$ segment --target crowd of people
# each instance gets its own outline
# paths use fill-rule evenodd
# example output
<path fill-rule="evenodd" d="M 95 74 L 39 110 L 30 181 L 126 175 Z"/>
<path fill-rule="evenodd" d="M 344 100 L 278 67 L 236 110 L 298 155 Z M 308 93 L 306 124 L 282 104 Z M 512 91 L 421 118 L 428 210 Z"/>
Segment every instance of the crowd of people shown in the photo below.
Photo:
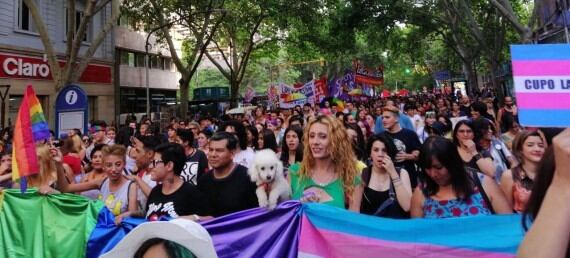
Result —
<path fill-rule="evenodd" d="M 103 201 L 119 222 L 128 216 L 158 220 L 163 216 L 201 221 L 258 206 L 255 183 L 250 181 L 248 170 L 257 151 L 271 148 L 284 164 L 284 173 L 291 187 L 292 198 L 304 202 L 317 202 L 374 216 L 402 219 L 411 218 L 443 218 L 495 214 L 526 213 L 535 218 L 542 199 L 533 196 L 537 183 L 554 174 L 554 156 L 562 154 L 547 150 L 554 136 L 561 131 L 549 128 L 524 128 L 518 122 L 518 112 L 511 96 L 503 99 L 434 95 L 417 97 L 379 99 L 341 103 L 325 101 L 316 105 L 307 104 L 289 109 L 258 107 L 249 113 L 217 117 L 204 116 L 190 121 L 173 118 L 167 128 L 159 128 L 147 118 L 140 121 L 128 120 L 122 128 L 108 127 L 104 121 L 92 121 L 87 136 L 78 130 L 66 132 L 57 139 L 38 144 L 36 149 L 41 172 L 28 178 L 28 186 L 38 188 L 40 193 L 70 192 Z M 19 187 L 11 178 L 10 129 L 1 133 L 0 188 Z M 548 188 L 549 182 L 540 184 L 542 197 Z"/>

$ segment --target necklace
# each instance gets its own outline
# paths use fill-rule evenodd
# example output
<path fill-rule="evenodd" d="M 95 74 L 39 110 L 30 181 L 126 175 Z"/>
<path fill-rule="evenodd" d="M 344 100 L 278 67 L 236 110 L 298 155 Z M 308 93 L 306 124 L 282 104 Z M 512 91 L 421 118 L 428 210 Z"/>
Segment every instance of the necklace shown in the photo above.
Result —
<path fill-rule="evenodd" d="M 324 187 L 332 182 L 334 178 L 334 174 L 330 174 L 327 178 L 327 180 L 323 180 L 323 183 L 317 181 L 313 175 L 312 178 L 312 179 L 318 186 L 323 187 Z"/>
<path fill-rule="evenodd" d="M 316 180 L 315 176 L 316 174 L 317 173 L 313 173 L 313 174 L 311 177 L 312 179 L 318 186 L 323 187 L 331 183 L 334 179 L 335 175 L 334 170 L 333 173 L 328 173 L 328 175 L 326 178 L 326 180 Z M 329 166 L 326 171 L 331 171 L 331 169 L 329 169 L 333 166 Z"/>

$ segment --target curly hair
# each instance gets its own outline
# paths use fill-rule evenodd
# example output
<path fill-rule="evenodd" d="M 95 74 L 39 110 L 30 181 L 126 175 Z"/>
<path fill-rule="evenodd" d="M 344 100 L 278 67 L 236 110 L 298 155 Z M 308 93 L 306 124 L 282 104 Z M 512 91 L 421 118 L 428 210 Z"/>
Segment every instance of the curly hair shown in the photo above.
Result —
<path fill-rule="evenodd" d="M 311 170 L 315 165 L 315 160 L 310 149 L 309 140 L 309 133 L 310 129 L 313 125 L 318 123 L 327 126 L 328 130 L 328 136 L 329 140 L 328 151 L 330 155 L 331 161 L 334 167 L 334 171 L 342 182 L 345 195 L 350 200 L 355 187 L 354 182 L 359 173 L 357 169 L 357 160 L 353 151 L 346 151 L 352 149 L 352 145 L 348 138 L 348 136 L 342 122 L 332 116 L 319 116 L 314 119 L 310 120 L 305 128 L 303 135 L 303 145 L 304 149 L 303 158 L 299 172 L 299 180 L 311 177 Z"/>

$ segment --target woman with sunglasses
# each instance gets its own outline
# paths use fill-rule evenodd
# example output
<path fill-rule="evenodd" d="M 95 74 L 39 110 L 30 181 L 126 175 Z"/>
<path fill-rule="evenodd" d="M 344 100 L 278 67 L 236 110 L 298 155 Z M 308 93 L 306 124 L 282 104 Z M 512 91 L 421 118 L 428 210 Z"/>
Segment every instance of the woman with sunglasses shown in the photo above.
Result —
<path fill-rule="evenodd" d="M 331 116 L 320 116 L 308 123 L 304 133 L 304 152 L 303 161 L 290 166 L 289 170 L 290 174 L 289 178 L 293 197 L 304 202 L 318 202 L 341 208 L 347 208 L 354 211 L 359 211 L 363 188 L 361 184 L 360 171 L 366 166 L 357 160 L 352 148 L 345 129 L 340 121 Z"/>

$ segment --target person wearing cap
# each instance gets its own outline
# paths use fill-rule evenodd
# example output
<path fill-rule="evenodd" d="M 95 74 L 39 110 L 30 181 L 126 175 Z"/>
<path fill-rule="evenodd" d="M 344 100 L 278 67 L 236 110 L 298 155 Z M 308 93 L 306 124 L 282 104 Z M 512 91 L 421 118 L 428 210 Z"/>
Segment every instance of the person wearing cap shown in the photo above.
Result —
<path fill-rule="evenodd" d="M 197 187 L 183 180 L 180 176 L 185 165 L 186 156 L 184 149 L 181 145 L 173 143 L 165 143 L 155 147 L 154 156 L 151 162 L 151 169 L 150 171 L 151 179 L 157 183 L 150 193 L 147 200 L 145 212 L 145 216 L 148 220 L 155 221 L 164 216 L 172 218 L 187 218 L 196 221 L 200 221 L 202 216 L 207 216 L 211 214 L 211 208 L 207 198 L 199 191 Z"/>
<path fill-rule="evenodd" d="M 92 141 L 90 145 L 88 146 L 86 150 L 86 154 L 85 158 L 89 161 L 90 161 L 91 152 L 96 144 L 107 144 L 107 145 L 111 144 L 111 140 L 106 137 L 106 129 L 107 125 L 105 121 L 99 120 L 95 120 L 91 125 L 90 129 L 89 131 L 92 137 Z"/>

